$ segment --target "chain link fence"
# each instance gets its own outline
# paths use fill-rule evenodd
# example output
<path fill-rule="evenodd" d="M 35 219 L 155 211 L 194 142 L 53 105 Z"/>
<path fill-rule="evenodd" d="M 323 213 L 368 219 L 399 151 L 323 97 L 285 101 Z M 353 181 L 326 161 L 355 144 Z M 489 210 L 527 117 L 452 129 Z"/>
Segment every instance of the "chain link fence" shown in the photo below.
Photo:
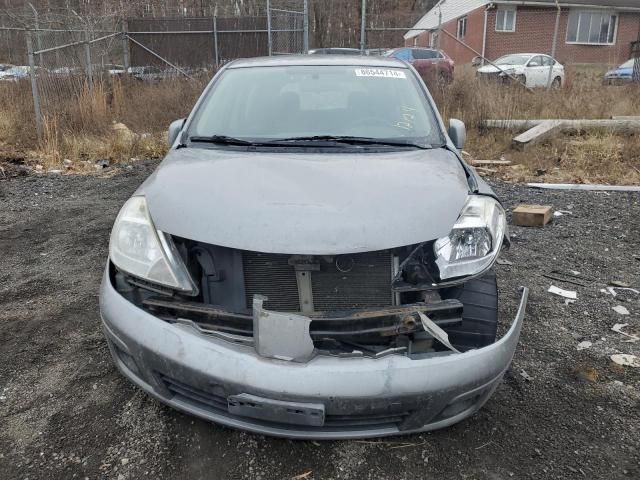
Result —
<path fill-rule="evenodd" d="M 309 50 L 308 41 L 308 4 L 307 0 L 267 0 L 268 55 L 277 55 L 307 52 Z"/>
<path fill-rule="evenodd" d="M 26 15 L 18 21 L 0 14 L 0 81 L 15 82 L 30 81 L 35 113 L 35 122 L 40 138 L 53 123 L 68 122 L 64 116 L 83 119 L 83 115 L 68 115 L 69 111 L 98 101 L 108 103 L 115 82 L 126 81 L 157 82 L 179 78 L 210 77 L 221 65 L 238 58 L 284 54 L 304 53 L 308 51 L 308 0 L 265 0 L 263 11 L 254 16 L 216 16 L 191 18 L 158 18 L 150 17 L 123 19 L 113 17 L 97 18 L 72 15 L 51 17 L 33 12 L 33 16 Z M 101 107 L 92 105 L 92 112 Z"/>
<path fill-rule="evenodd" d="M 79 100 L 90 95 L 94 88 L 98 88 L 112 76 L 124 74 L 123 60 L 125 47 L 118 32 L 113 32 L 115 25 L 95 23 L 88 25 L 79 25 L 65 30 L 57 29 L 26 31 L 26 39 L 30 78 L 34 97 L 34 105 L 36 112 L 36 124 L 40 135 L 48 122 L 63 121 L 62 115 L 75 105 L 84 105 Z"/>

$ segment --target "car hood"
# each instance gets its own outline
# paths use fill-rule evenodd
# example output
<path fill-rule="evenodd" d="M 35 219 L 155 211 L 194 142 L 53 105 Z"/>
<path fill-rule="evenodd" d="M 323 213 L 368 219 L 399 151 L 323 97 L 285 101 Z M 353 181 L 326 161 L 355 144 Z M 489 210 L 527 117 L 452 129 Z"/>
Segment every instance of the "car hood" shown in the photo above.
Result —
<path fill-rule="evenodd" d="M 159 230 L 185 238 L 232 248 L 271 253 L 306 254 L 337 254 L 379 250 L 418 243 L 447 235 L 459 215 L 469 191 L 465 172 L 455 155 L 446 149 L 377 153 L 333 153 L 253 152 L 218 149 L 185 148 L 173 150 L 136 193 L 145 195 L 152 219 Z"/>
<path fill-rule="evenodd" d="M 481 73 L 497 73 L 503 71 L 510 70 L 522 71 L 525 68 L 521 65 L 500 65 L 500 69 L 492 65 L 485 65 L 487 66 L 480 67 L 477 71 Z"/>

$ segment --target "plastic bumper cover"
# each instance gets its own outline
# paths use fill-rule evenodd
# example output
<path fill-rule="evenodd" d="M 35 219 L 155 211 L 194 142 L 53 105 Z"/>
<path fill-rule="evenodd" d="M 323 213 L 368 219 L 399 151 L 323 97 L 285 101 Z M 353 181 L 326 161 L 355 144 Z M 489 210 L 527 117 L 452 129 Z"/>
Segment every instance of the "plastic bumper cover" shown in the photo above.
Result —
<path fill-rule="evenodd" d="M 188 326 L 168 323 L 135 306 L 119 294 L 105 274 L 100 293 L 100 306 L 104 329 L 115 362 L 123 374 L 145 391 L 172 407 L 228 426 L 275 436 L 322 439 L 382 436 L 431 430 L 451 425 L 475 413 L 492 394 L 512 360 L 522 326 L 528 293 L 524 287 L 516 318 L 506 334 L 492 345 L 460 354 L 441 353 L 420 360 L 394 354 L 380 359 L 318 356 L 303 364 L 265 358 L 258 355 L 252 347 L 237 345 L 207 336 Z M 261 419 L 235 414 L 238 410 L 234 399 L 243 397 L 262 398 L 270 404 L 302 405 L 291 411 L 305 413 L 304 405 L 319 405 L 326 416 L 321 423 L 275 422 L 267 416 Z"/>

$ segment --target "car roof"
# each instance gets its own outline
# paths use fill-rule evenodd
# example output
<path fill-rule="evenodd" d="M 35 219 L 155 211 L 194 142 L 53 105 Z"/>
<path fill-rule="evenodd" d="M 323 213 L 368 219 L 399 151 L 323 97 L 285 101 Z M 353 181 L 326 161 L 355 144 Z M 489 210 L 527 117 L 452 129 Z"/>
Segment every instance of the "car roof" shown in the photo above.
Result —
<path fill-rule="evenodd" d="M 396 47 L 388 49 L 387 50 L 391 51 L 395 51 L 407 49 L 414 50 L 424 50 L 441 51 L 443 51 L 439 49 L 434 47 L 408 46 L 405 46 L 403 47 Z"/>
<path fill-rule="evenodd" d="M 312 50 L 317 51 L 329 50 L 340 51 L 358 51 L 360 50 L 356 48 L 342 47 L 319 47 L 321 48 L 314 49 Z"/>
<path fill-rule="evenodd" d="M 548 56 L 550 57 L 551 55 L 544 53 L 510 53 L 508 54 L 502 55 L 502 57 L 507 56 L 513 56 L 511 55 L 520 56 Z"/>
<path fill-rule="evenodd" d="M 397 59 L 389 57 L 379 57 L 355 55 L 282 55 L 284 56 L 261 57 L 235 60 L 227 65 L 229 69 L 239 68 L 264 67 L 287 66 L 351 66 L 374 67 L 385 67 L 408 68 L 405 63 Z"/>

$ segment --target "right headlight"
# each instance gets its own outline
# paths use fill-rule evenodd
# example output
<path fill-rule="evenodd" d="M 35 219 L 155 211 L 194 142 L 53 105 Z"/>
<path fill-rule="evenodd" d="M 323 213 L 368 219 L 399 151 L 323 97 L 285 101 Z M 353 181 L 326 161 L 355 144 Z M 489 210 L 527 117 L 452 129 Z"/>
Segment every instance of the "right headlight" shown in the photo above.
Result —
<path fill-rule="evenodd" d="M 191 278 L 170 237 L 157 230 L 153 223 L 143 196 L 134 196 L 127 201 L 120 211 L 114 224 L 110 239 L 109 251 L 110 259 L 117 268 L 135 277 L 193 295 L 197 294 L 197 289 Z"/>
<path fill-rule="evenodd" d="M 441 280 L 479 274 L 490 267 L 496 258 L 501 248 L 506 228 L 506 219 L 504 210 L 497 200 L 491 197 L 476 195 L 470 195 L 449 235 L 438 239 L 434 244 L 434 251 Z"/>

